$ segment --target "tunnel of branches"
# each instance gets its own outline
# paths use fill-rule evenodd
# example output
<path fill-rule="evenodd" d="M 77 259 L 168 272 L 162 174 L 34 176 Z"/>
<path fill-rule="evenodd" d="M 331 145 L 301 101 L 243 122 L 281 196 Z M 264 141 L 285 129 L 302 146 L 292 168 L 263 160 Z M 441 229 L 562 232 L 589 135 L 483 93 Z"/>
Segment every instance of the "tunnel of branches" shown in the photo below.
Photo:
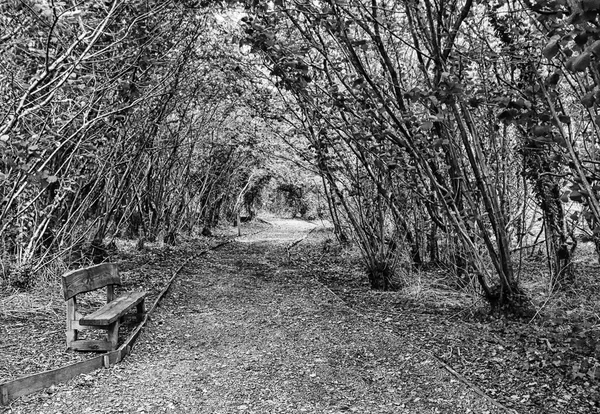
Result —
<path fill-rule="evenodd" d="M 4 0 L 0 5 L 0 232 L 2 285 L 27 290 L 47 269 L 102 262 L 118 240 L 133 240 L 140 249 L 147 243 L 177 244 L 185 237 L 210 236 L 215 229 L 267 214 L 330 222 L 337 244 L 358 246 L 371 288 L 381 290 L 400 289 L 415 274 L 434 267 L 444 269 L 458 289 L 471 285 L 496 309 L 527 309 L 529 297 L 521 284 L 522 260 L 540 260 L 550 289 L 564 289 L 577 280 L 574 258 L 582 247 L 600 248 L 599 156 L 600 47 L 599 2 L 494 0 L 489 2 L 372 0 L 218 2 L 182 0 L 114 0 L 83 2 L 31 0 Z"/>

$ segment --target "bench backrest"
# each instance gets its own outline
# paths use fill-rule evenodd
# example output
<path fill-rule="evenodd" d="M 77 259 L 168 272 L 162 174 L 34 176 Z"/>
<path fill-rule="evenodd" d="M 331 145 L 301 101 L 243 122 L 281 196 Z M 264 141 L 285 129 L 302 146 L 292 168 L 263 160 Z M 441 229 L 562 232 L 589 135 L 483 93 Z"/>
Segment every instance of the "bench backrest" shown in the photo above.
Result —
<path fill-rule="evenodd" d="M 65 301 L 76 295 L 111 285 L 121 285 L 121 279 L 119 275 L 117 265 L 113 263 L 106 263 L 71 271 L 63 275 L 62 279 L 63 285 L 63 290 Z"/>

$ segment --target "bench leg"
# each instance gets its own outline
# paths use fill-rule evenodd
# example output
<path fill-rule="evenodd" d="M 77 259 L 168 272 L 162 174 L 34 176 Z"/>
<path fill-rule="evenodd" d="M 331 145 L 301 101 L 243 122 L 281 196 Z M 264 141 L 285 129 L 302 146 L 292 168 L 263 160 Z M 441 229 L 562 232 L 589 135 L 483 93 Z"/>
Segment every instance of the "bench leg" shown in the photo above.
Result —
<path fill-rule="evenodd" d="M 111 345 L 111 349 L 113 350 L 117 348 L 118 344 L 118 335 L 120 322 L 118 320 L 111 324 L 108 328 L 108 341 Z"/>
<path fill-rule="evenodd" d="M 77 330 L 68 328 L 66 332 L 67 348 L 71 348 L 71 343 L 77 340 L 78 340 L 78 332 Z"/>
<path fill-rule="evenodd" d="M 143 298 L 142 301 L 138 304 L 136 305 L 136 309 L 137 313 L 136 318 L 137 322 L 141 322 L 143 320 L 145 311 L 145 301 Z"/>
<path fill-rule="evenodd" d="M 71 348 L 71 344 L 78 339 L 78 331 L 73 328 L 74 323 L 73 322 L 77 320 L 76 303 L 75 298 L 72 298 L 67 301 L 66 324 L 66 334 L 67 348 Z"/>

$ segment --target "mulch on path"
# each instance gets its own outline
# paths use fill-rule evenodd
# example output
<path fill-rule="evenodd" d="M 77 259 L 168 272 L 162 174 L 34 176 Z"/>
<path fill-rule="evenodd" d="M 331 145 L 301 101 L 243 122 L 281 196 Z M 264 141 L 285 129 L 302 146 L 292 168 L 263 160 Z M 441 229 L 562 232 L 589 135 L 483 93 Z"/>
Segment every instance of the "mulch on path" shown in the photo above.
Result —
<path fill-rule="evenodd" d="M 194 260 L 186 266 L 140 338 L 131 355 L 117 366 L 78 377 L 70 382 L 17 400 L 8 408 L 8 412 L 21 413 L 93 412 L 254 413 L 469 413 L 494 413 L 502 411 L 444 370 L 437 361 L 420 350 L 421 343 L 414 343 L 410 335 L 400 335 L 356 313 L 315 279 L 315 274 L 303 274 L 289 258 L 285 247 L 312 227 L 307 225 L 290 237 L 288 229 L 276 226 L 261 236 L 231 244 Z"/>

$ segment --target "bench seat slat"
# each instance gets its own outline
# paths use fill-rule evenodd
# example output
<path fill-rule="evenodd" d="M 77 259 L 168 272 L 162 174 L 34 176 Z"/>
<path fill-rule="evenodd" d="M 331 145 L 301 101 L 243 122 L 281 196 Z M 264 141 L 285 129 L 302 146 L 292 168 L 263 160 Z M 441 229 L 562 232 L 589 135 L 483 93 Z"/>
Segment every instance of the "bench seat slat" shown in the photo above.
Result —
<path fill-rule="evenodd" d="M 130 309 L 141 302 L 147 294 L 147 292 L 133 292 L 117 298 L 94 312 L 83 317 L 79 321 L 79 325 L 100 326 L 109 325 L 121 317 Z"/>

